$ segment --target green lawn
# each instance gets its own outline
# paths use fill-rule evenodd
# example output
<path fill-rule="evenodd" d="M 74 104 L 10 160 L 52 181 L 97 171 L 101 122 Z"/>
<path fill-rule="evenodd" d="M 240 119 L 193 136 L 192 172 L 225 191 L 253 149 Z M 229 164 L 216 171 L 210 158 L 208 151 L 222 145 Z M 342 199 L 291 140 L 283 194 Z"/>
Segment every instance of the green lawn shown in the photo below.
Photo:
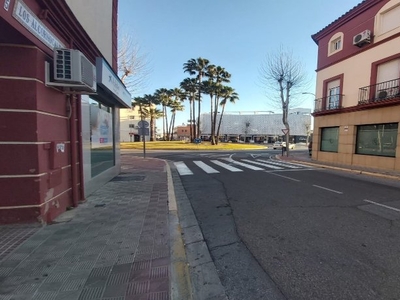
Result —
<path fill-rule="evenodd" d="M 217 145 L 212 145 L 208 142 L 203 142 L 199 144 L 192 143 L 180 141 L 157 141 L 153 142 L 145 142 L 146 149 L 151 150 L 227 150 L 264 149 L 268 146 L 261 144 L 255 144 L 233 143 L 220 143 Z M 143 142 L 125 142 L 120 144 L 121 149 L 143 149 Z"/>

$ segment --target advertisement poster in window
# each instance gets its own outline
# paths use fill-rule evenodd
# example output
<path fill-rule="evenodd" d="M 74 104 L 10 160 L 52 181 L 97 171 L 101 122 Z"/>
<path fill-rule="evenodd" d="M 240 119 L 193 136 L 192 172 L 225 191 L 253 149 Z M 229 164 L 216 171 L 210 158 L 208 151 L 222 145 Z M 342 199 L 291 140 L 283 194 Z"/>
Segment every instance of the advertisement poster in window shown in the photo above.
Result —
<path fill-rule="evenodd" d="M 93 105 L 90 107 L 91 111 L 91 148 L 101 148 L 113 145 L 113 137 L 112 132 L 113 134 L 112 121 L 112 114 L 105 110 L 101 109 Z"/>

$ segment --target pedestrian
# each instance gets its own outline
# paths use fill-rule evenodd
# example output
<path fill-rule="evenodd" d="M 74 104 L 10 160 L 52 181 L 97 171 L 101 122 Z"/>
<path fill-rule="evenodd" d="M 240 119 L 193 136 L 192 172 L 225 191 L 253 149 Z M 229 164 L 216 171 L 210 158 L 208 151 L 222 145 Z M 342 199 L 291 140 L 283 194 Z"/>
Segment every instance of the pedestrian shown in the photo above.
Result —
<path fill-rule="evenodd" d="M 282 143 L 282 157 L 287 150 L 286 145 L 286 144 L 287 143 Z"/>
<path fill-rule="evenodd" d="M 312 142 L 313 141 L 309 142 L 308 146 L 309 154 L 310 158 L 312 155 Z"/>

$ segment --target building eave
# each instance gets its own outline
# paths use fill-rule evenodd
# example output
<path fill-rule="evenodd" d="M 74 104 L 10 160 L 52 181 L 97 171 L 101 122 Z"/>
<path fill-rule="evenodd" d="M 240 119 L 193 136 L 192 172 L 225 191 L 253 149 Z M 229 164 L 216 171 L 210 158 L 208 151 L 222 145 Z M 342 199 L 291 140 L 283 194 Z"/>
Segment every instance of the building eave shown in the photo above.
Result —
<path fill-rule="evenodd" d="M 338 28 L 352 19 L 356 16 L 360 14 L 369 9 L 378 3 L 382 1 L 383 0 L 365 0 L 360 3 L 338 18 L 313 35 L 311 35 L 311 37 L 318 46 L 319 39 L 320 40 L 327 35 L 333 32 L 336 32 Z"/>

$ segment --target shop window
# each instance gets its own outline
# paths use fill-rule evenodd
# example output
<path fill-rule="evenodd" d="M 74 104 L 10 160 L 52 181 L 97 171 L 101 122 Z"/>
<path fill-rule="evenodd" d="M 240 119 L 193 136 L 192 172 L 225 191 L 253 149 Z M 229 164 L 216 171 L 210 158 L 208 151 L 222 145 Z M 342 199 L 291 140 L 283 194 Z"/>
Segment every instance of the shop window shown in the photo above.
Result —
<path fill-rule="evenodd" d="M 397 141 L 398 129 L 398 123 L 389 123 L 385 124 L 363 125 L 357 126 L 356 154 L 361 154 L 379 156 L 395 157 Z"/>
<path fill-rule="evenodd" d="M 90 124 L 91 132 L 90 130 L 91 160 L 91 175 L 93 177 L 110 168 L 115 165 L 114 152 L 114 130 L 113 126 L 114 122 L 113 115 L 113 108 L 105 106 L 90 98 Z"/>
<path fill-rule="evenodd" d="M 338 152 L 338 143 L 339 131 L 339 127 L 328 127 L 326 128 L 321 128 L 321 136 L 320 151 L 327 152 Z"/>

